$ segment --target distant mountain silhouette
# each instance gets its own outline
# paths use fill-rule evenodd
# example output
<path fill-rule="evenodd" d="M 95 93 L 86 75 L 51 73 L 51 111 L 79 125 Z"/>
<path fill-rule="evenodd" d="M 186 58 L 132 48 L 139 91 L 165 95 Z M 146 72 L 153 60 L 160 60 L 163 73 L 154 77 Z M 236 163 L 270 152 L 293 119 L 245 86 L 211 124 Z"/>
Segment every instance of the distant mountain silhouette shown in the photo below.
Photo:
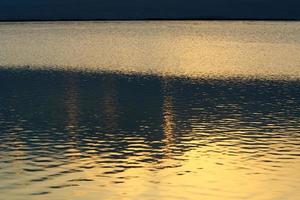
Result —
<path fill-rule="evenodd" d="M 94 20 L 98 19 L 111 20 L 158 19 L 281 19 L 285 20 L 292 19 L 300 19 L 300 0 L 205 0 L 126 0 L 50 0 L 0 0 L 0 20 Z"/>

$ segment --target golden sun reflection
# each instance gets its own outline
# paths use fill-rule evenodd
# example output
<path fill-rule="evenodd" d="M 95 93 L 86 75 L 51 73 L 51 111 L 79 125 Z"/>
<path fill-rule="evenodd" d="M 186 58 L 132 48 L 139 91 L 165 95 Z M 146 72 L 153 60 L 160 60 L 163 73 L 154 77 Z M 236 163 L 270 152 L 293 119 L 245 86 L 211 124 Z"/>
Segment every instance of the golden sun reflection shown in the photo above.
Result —
<path fill-rule="evenodd" d="M 216 77 L 232 76 L 253 77 L 253 76 L 275 78 L 285 77 L 300 78 L 300 70 L 299 66 L 300 60 L 299 22 L 290 23 L 286 22 L 253 22 L 249 23 L 237 22 L 208 22 L 204 21 L 194 22 L 179 21 L 165 22 L 148 22 L 144 23 L 136 22 L 100 23 L 91 23 L 65 22 L 61 24 L 50 23 L 40 24 L 31 23 L 25 24 L 9 24 L 0 26 L 1 37 L 0 42 L 1 51 L 0 58 L 0 65 L 12 68 L 19 66 L 29 66 L 33 68 L 55 68 L 67 70 L 100 71 L 120 71 L 124 73 L 152 73 L 162 75 L 197 77 L 209 76 Z M 27 51 L 30 46 L 30 55 Z"/>
<path fill-rule="evenodd" d="M 163 128 L 165 139 L 165 147 L 164 149 L 165 153 L 165 157 L 167 158 L 169 157 L 171 152 L 170 147 L 172 146 L 174 139 L 174 125 L 175 127 L 174 118 L 172 96 L 170 92 L 170 88 L 171 86 L 168 80 L 163 80 Z"/>
<path fill-rule="evenodd" d="M 299 196 L 300 164 L 299 92 L 300 78 L 300 22 L 176 22 L 91 22 L 9 23 L 0 25 L 0 66 L 8 67 L 0 72 L 2 92 L 0 98 L 0 194 L 10 195 L 14 199 L 50 200 L 54 199 L 91 200 L 101 199 L 110 200 L 152 199 L 167 200 L 196 199 L 215 200 L 223 199 L 294 200 Z M 30 66 L 28 71 L 21 66 Z M 273 75 L 280 79 L 273 81 Z M 242 75 L 239 79 L 231 78 Z M 22 67 L 16 71 L 16 66 Z"/>

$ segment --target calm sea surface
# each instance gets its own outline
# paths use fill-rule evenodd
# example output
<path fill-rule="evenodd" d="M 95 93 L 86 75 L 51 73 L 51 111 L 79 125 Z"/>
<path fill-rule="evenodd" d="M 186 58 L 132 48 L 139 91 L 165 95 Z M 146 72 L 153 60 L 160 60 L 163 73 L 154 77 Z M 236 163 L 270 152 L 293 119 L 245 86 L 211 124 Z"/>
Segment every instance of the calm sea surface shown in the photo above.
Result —
<path fill-rule="evenodd" d="M 142 200 L 171 200 L 175 199 L 236 200 L 294 200 L 300 198 L 300 22 L 196 22 L 84 22 L 0 23 L 0 200 L 84 200 Z"/>

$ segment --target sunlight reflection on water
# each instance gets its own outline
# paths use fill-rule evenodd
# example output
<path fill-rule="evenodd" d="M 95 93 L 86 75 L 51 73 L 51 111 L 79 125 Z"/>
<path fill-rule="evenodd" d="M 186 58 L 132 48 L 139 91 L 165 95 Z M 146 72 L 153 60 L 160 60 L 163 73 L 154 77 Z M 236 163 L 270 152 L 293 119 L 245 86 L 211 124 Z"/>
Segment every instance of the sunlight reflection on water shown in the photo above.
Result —
<path fill-rule="evenodd" d="M 294 199 L 299 196 L 300 178 L 300 123 L 299 38 L 299 23 L 275 23 L 217 22 L 125 23 L 73 23 L 0 24 L 0 66 L 0 129 L 0 192 L 11 199 L 211 199 Z M 231 55 L 236 44 L 239 52 Z M 198 54 L 207 56 L 202 61 Z M 207 45 L 200 48 L 205 39 Z M 214 51 L 218 56 L 212 57 Z"/>
<path fill-rule="evenodd" d="M 279 76 L 300 77 L 300 22 L 204 22 L 186 22 L 59 22 L 37 23 L 0 23 L 0 51 L 0 66 L 9 67 L 27 66 L 31 68 L 41 68 L 46 67 L 90 71 L 113 71 L 132 72 L 195 77 L 205 76 Z"/>

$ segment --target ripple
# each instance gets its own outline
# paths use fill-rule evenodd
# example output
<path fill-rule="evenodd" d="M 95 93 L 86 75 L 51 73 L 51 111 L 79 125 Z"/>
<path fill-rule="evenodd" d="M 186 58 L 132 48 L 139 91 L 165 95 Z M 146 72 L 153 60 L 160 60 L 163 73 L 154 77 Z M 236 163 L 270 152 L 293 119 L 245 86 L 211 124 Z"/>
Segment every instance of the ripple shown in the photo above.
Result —
<path fill-rule="evenodd" d="M 243 199 L 248 195 L 259 199 L 260 195 L 283 194 L 288 190 L 298 194 L 300 153 L 300 105 L 300 82 L 295 80 L 243 79 L 201 79 L 175 78 L 135 74 L 130 75 L 114 73 L 84 73 L 53 71 L 1 70 L 0 72 L 2 92 L 0 98 L 0 164 L 1 192 L 17 198 L 17 195 L 24 194 L 21 198 L 28 199 L 30 195 L 48 198 L 57 197 L 62 194 L 72 198 L 85 193 L 91 199 L 124 193 L 124 198 L 130 198 L 139 194 L 154 198 L 171 198 L 178 199 L 189 194 L 199 197 L 215 199 L 222 197 L 226 199 Z M 11 109 L 15 114 L 11 116 Z"/>

